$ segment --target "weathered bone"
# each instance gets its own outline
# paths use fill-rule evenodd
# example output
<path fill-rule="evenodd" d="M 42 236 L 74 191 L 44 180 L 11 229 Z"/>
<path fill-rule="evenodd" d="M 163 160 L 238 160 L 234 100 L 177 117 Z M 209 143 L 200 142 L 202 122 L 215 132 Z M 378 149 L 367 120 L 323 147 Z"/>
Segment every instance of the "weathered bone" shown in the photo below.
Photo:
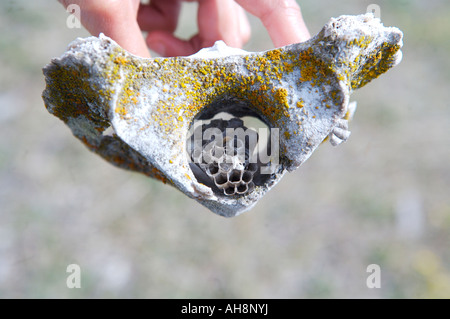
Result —
<path fill-rule="evenodd" d="M 75 40 L 61 57 L 54 59 L 44 69 L 47 84 L 43 97 L 48 111 L 63 120 L 88 148 L 119 167 L 140 172 L 174 186 L 218 214 L 229 217 L 249 209 L 278 182 L 286 171 L 292 171 L 301 165 L 328 135 L 332 143 L 337 145 L 348 138 L 349 97 L 352 91 L 361 87 L 401 61 L 402 32 L 396 28 L 386 28 L 370 14 L 356 16 L 343 16 L 329 21 L 318 35 L 308 41 L 268 51 L 253 53 L 228 47 L 222 42 L 217 42 L 212 48 L 204 49 L 189 57 L 160 58 L 144 59 L 128 53 L 105 35 Z M 279 150 L 278 162 L 273 158 L 272 172 L 235 196 L 227 196 L 198 181 L 189 163 L 190 154 L 186 151 L 186 142 L 190 135 L 189 130 L 196 119 L 210 119 L 223 110 L 236 117 L 256 116 L 271 128 L 279 128 L 279 145 L 272 145 L 271 151 Z M 110 125 L 115 133 L 111 136 L 104 133 Z"/>

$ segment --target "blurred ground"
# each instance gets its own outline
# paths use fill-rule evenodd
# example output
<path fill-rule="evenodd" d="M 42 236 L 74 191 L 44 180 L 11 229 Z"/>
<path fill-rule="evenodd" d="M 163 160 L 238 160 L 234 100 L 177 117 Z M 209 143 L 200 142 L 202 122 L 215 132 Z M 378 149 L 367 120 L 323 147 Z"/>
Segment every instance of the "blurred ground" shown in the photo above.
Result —
<path fill-rule="evenodd" d="M 53 57 L 61 55 L 71 40 L 88 34 L 82 29 L 66 28 L 67 12 L 55 1 L 4 1 L 0 2 L 0 216 L 0 298 L 76 298 L 81 297 L 198 298 L 305 298 L 314 297 L 337 298 L 450 298 L 450 292 L 450 63 L 448 57 L 450 46 L 450 2 L 443 0 L 417 1 L 379 1 L 383 24 L 399 26 L 405 33 L 404 59 L 400 65 L 353 95 L 358 102 L 358 109 L 351 125 L 352 135 L 348 142 L 336 148 L 323 144 L 300 169 L 286 176 L 253 210 L 233 219 L 225 219 L 215 215 L 174 189 L 139 175 L 117 169 L 90 152 L 73 137 L 65 125 L 46 111 L 40 96 L 45 84 L 41 69 Z M 365 13 L 369 1 L 303 0 L 303 13 L 312 34 L 316 34 L 331 16 Z M 272 48 L 270 40 L 259 22 L 252 17 L 253 37 L 245 49 L 254 51 Z M 81 266 L 82 289 L 68 289 L 66 267 L 73 262 Z M 195 31 L 194 5 L 189 4 L 183 15 L 179 34 L 187 37 Z M 381 269 L 381 289 L 368 289 L 366 266 L 377 263 Z"/>

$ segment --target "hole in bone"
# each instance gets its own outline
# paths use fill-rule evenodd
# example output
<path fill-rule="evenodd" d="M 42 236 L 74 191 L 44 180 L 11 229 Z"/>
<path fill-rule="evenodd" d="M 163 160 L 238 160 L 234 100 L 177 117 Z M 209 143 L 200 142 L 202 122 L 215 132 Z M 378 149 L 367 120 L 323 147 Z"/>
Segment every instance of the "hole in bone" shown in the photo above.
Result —
<path fill-rule="evenodd" d="M 263 185 L 271 179 L 274 175 L 261 173 L 259 168 L 266 164 L 260 162 L 261 154 L 271 153 L 267 144 L 270 140 L 270 132 L 269 127 L 252 108 L 248 101 L 234 98 L 230 93 L 215 99 L 203 108 L 196 118 L 192 121 L 188 135 L 188 139 L 197 147 L 202 148 L 208 147 L 212 149 L 211 157 L 209 165 L 198 164 L 199 169 L 209 178 L 209 182 L 203 183 L 208 186 L 219 196 L 224 196 L 228 194 L 223 190 L 231 184 L 226 176 L 234 169 L 241 171 L 240 179 L 233 184 L 239 184 L 242 179 L 249 180 L 251 185 L 246 193 L 253 191 L 254 187 Z M 219 134 L 215 133 L 207 135 L 203 135 L 209 129 L 218 130 Z M 227 138 L 226 129 L 231 129 L 232 134 L 232 138 Z M 210 164 L 218 163 L 218 170 L 214 175 L 215 169 Z M 259 129 L 268 130 L 265 134 L 260 133 Z M 186 148 L 192 151 L 193 146 L 189 147 L 189 141 Z M 199 182 L 199 176 L 193 171 L 195 177 Z M 196 138 L 193 133 L 201 133 Z M 226 142 L 230 143 L 229 151 Z M 242 175 L 248 171 L 245 177 Z M 239 131 L 244 132 L 241 136 Z M 243 194 L 238 193 L 241 197 Z"/>

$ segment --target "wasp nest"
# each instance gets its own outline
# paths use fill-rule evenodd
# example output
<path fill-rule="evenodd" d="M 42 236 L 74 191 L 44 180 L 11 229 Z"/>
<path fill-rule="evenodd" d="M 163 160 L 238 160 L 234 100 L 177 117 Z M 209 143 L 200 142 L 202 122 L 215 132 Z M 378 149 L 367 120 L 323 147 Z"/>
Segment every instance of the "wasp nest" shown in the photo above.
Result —
<path fill-rule="evenodd" d="M 257 160 L 257 156 L 254 152 L 258 138 L 258 133 L 252 129 L 245 127 L 243 121 L 237 118 L 233 118 L 229 120 L 215 119 L 207 124 L 198 125 L 194 133 L 191 138 L 190 157 L 192 162 L 200 168 L 208 177 L 211 183 L 218 189 L 228 196 L 239 195 L 243 195 L 253 190 L 255 186 L 253 179 L 259 167 Z"/>

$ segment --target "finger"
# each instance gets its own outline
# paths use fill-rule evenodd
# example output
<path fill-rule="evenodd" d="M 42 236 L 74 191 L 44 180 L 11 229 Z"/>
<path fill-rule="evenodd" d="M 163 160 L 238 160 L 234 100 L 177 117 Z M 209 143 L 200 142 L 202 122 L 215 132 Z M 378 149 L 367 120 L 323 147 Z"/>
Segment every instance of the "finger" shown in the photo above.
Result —
<path fill-rule="evenodd" d="M 222 40 L 230 46 L 235 47 L 240 47 L 247 42 L 250 36 L 250 26 L 244 10 L 232 0 L 200 0 L 198 11 L 198 25 L 199 33 L 188 40 L 184 40 L 177 38 L 170 32 L 154 31 L 149 33 L 146 40 L 149 47 L 154 51 L 163 56 L 184 56 L 193 54 L 202 48 L 211 46 L 218 40 Z"/>
<path fill-rule="evenodd" d="M 151 57 L 136 19 L 136 14 L 137 7 L 135 2 L 129 1 L 89 1 L 85 0 L 73 1 L 65 1 L 61 1 L 65 7 L 71 4 L 75 4 L 79 5 L 81 10 L 80 15 L 81 22 L 92 35 L 97 36 L 101 33 L 103 33 L 114 40 L 123 48 L 133 54 L 144 57 Z"/>
<path fill-rule="evenodd" d="M 251 36 L 251 28 L 245 11 L 241 6 L 237 5 L 239 18 L 239 30 L 242 42 L 242 45 L 238 47 L 241 47 L 246 43 L 248 42 Z"/>
<path fill-rule="evenodd" d="M 234 0 L 246 10 L 260 19 L 266 28 L 275 46 L 278 47 L 294 43 L 302 42 L 307 40 L 311 37 L 305 24 L 299 7 L 295 0 Z"/>
<path fill-rule="evenodd" d="M 177 25 L 179 13 L 181 7 L 180 0 L 154 0 L 147 4 L 142 4 L 140 5 L 137 17 L 138 23 L 143 31 L 162 30 L 173 32 L 175 31 Z"/>
<path fill-rule="evenodd" d="M 198 15 L 198 22 L 199 36 L 203 46 L 211 46 L 216 40 L 223 40 L 228 45 L 234 47 L 241 47 L 245 43 L 244 38 L 241 33 L 241 29 L 249 28 L 248 22 L 245 14 L 238 12 L 242 9 L 232 0 L 199 0 Z"/>
<path fill-rule="evenodd" d="M 189 40 L 183 40 L 176 37 L 170 32 L 162 31 L 153 31 L 148 34 L 146 41 L 150 49 L 158 53 L 159 55 L 168 57 L 171 56 L 187 56 L 193 54 L 197 52 L 196 48 L 201 47 L 201 42 L 198 34 L 194 36 Z"/>

